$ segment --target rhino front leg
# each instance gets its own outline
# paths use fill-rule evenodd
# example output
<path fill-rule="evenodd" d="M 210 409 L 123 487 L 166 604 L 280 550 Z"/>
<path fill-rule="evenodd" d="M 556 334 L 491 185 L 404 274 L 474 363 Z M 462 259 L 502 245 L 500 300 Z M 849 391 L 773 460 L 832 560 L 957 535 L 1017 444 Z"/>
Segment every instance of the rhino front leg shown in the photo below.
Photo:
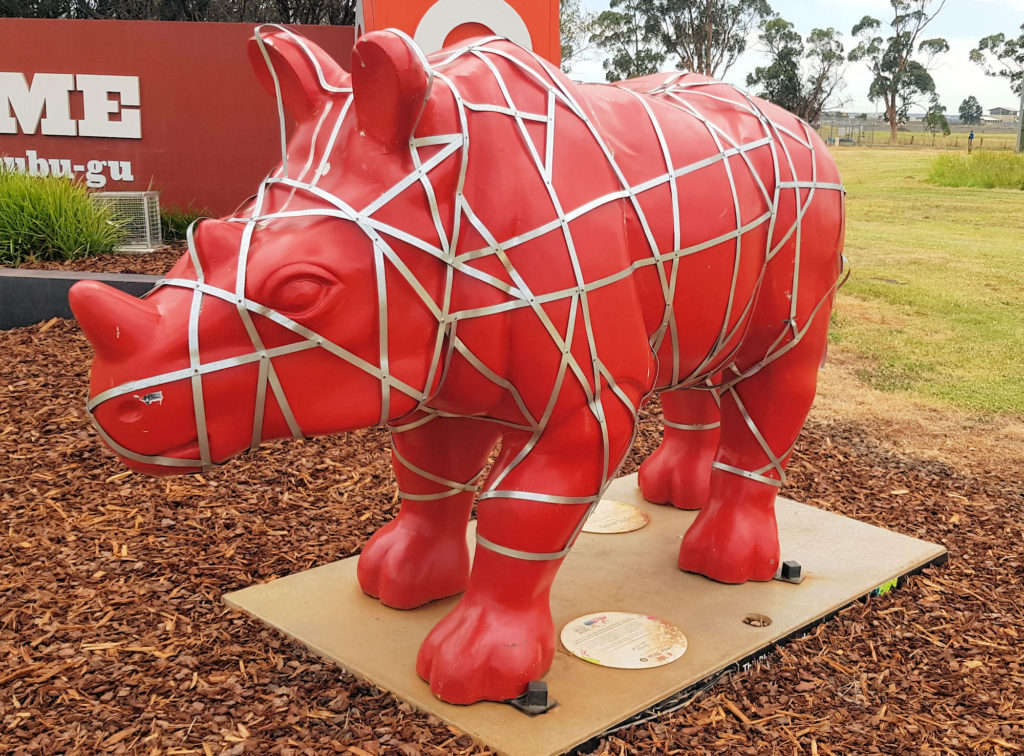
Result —
<path fill-rule="evenodd" d="M 478 540 L 470 582 L 460 603 L 429 633 L 418 654 L 417 671 L 438 697 L 450 703 L 467 704 L 480 700 L 504 700 L 521 695 L 530 681 L 541 678 L 549 669 L 556 645 L 549 600 L 553 579 L 593 502 L 597 499 L 607 479 L 615 472 L 632 439 L 633 415 L 618 403 L 606 413 L 606 437 L 591 414 L 546 429 L 539 438 L 518 434 L 505 435 L 501 452 L 478 504 Z"/>
<path fill-rule="evenodd" d="M 410 609 L 464 591 L 469 574 L 469 554 L 466 539 L 466 528 L 477 488 L 476 482 L 500 433 L 494 424 L 465 418 L 435 417 L 419 424 L 424 416 L 392 428 L 393 464 L 401 495 L 401 507 L 398 516 L 375 534 L 364 548 L 358 563 L 358 577 L 363 591 L 393 608 Z"/>

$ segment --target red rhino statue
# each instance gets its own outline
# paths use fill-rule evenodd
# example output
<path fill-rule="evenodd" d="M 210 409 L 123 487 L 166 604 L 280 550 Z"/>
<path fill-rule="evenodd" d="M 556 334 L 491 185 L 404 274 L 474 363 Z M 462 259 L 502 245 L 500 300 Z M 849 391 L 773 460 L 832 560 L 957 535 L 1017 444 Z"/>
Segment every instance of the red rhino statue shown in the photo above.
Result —
<path fill-rule="evenodd" d="M 74 312 L 95 348 L 89 407 L 103 440 L 132 468 L 154 474 L 194 472 L 219 463 L 270 438 L 313 436 L 384 423 L 392 432 L 394 468 L 402 499 L 400 514 L 369 541 L 358 562 L 361 589 L 392 607 L 410 608 L 465 591 L 458 605 L 428 634 L 416 667 L 436 696 L 453 703 L 510 699 L 549 669 L 555 647 L 548 595 L 558 567 L 631 445 L 641 404 L 660 391 L 666 426 L 663 443 L 639 472 L 644 497 L 700 513 L 681 544 L 679 567 L 730 583 L 773 578 L 780 558 L 773 502 L 813 397 L 840 269 L 845 198 L 836 167 L 813 128 L 787 112 L 717 81 L 686 73 L 659 74 L 611 85 L 579 85 L 540 58 L 502 38 L 479 38 L 425 57 L 403 32 L 368 33 L 355 44 L 350 74 L 309 41 L 279 27 L 250 41 L 250 54 L 263 83 L 296 120 L 281 163 L 243 208 L 228 218 L 201 221 L 190 231 L 188 252 L 146 298 L 136 299 L 94 282 L 79 283 L 70 293 Z M 464 534 L 475 501 L 478 540 L 471 572 Z M 501 450 L 479 492 L 481 473 L 499 441 Z"/>

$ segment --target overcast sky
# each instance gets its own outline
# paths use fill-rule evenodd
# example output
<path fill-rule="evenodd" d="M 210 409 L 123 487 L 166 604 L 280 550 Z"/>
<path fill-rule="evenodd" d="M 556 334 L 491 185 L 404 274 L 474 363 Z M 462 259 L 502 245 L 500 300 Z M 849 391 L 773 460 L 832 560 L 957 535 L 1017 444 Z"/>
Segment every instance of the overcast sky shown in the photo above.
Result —
<path fill-rule="evenodd" d="M 1024 0 L 947 0 L 945 7 L 925 31 L 925 38 L 944 37 L 950 45 L 950 52 L 939 57 L 931 70 L 941 102 L 950 114 L 957 114 L 961 102 L 970 95 L 976 96 L 985 111 L 995 107 L 1017 108 L 1019 101 L 1006 79 L 986 76 L 980 67 L 970 62 L 967 55 L 982 37 L 1001 32 L 1010 37 L 1018 36 L 1024 23 Z M 889 0 L 859 0 L 843 3 L 832 0 L 768 0 L 775 11 L 794 24 L 797 31 L 806 37 L 813 28 L 835 27 L 847 51 L 856 45 L 849 32 L 864 15 L 871 15 L 883 22 L 882 36 L 888 36 L 887 20 L 892 18 Z M 875 112 L 876 108 L 867 98 L 871 77 L 864 62 L 847 64 L 845 76 L 845 109 L 855 112 Z M 755 39 L 744 55 L 722 78 L 744 88 L 746 75 L 759 65 L 764 65 L 766 57 L 758 51 L 759 41 Z M 572 75 L 583 80 L 604 81 L 600 52 L 594 52 L 589 59 L 574 65 Z M 608 8 L 608 0 L 583 0 L 585 6 L 597 12 Z"/>

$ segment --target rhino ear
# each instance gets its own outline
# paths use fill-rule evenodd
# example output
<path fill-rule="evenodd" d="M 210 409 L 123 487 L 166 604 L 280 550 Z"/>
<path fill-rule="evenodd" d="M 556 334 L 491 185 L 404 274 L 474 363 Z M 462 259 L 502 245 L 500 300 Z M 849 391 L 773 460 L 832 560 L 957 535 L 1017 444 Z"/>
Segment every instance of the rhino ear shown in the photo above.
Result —
<path fill-rule="evenodd" d="M 278 91 L 286 109 L 298 120 L 303 120 L 319 110 L 332 95 L 347 90 L 351 84 L 351 77 L 336 61 L 321 48 L 302 36 L 281 27 L 270 27 L 275 31 L 265 32 L 268 27 L 258 27 L 255 36 L 248 41 L 248 55 L 257 77 L 264 88 L 273 96 L 277 96 Z"/>
<path fill-rule="evenodd" d="M 397 30 L 389 29 L 365 34 L 357 42 L 353 50 L 351 62 L 353 95 L 357 118 L 360 129 L 391 148 L 408 143 L 424 110 L 430 94 L 433 74 L 423 53 L 407 35 Z"/>

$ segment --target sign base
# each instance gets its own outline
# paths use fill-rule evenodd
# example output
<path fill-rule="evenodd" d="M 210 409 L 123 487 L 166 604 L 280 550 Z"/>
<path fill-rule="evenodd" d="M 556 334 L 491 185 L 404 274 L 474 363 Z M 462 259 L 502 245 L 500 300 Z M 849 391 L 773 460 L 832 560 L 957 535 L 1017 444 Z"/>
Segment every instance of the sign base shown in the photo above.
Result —
<path fill-rule="evenodd" d="M 455 597 L 412 611 L 391 610 L 359 591 L 354 557 L 225 595 L 226 602 L 275 628 L 353 674 L 446 721 L 504 754 L 558 754 L 593 738 L 617 724 L 732 665 L 751 659 L 826 619 L 845 606 L 906 575 L 945 560 L 945 548 L 779 497 L 776 509 L 783 560 L 798 560 L 805 578 L 799 585 L 776 581 L 727 586 L 676 568 L 680 540 L 697 513 L 645 503 L 633 475 L 615 480 L 604 497 L 639 505 L 651 517 L 650 525 L 634 532 L 611 535 L 582 533 L 560 570 L 551 596 L 555 629 L 584 614 L 607 611 L 638 612 L 656 616 L 681 628 L 690 644 L 684 657 L 663 667 L 633 670 L 597 666 L 575 658 L 560 646 L 545 681 L 558 707 L 533 718 L 505 704 L 484 702 L 468 706 L 449 705 L 435 698 L 414 671 L 417 649 L 431 628 L 457 603 Z"/>

